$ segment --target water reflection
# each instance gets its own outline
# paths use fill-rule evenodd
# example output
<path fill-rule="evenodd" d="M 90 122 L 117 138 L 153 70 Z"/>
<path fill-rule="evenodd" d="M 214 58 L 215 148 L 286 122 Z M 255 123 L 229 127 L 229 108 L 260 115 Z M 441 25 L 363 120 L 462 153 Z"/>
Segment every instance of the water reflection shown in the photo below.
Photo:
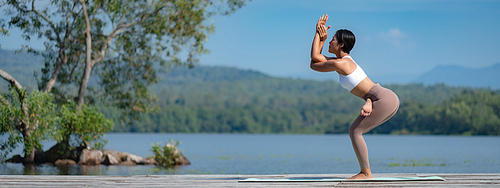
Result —
<path fill-rule="evenodd" d="M 356 173 L 359 167 L 349 139 L 347 135 L 286 135 L 234 134 L 121 134 L 116 133 L 105 135 L 109 141 L 109 149 L 145 156 L 150 155 L 150 148 L 145 146 L 163 140 L 173 139 L 183 141 L 180 148 L 185 150 L 184 154 L 192 161 L 191 165 L 172 168 L 163 168 L 152 165 L 124 166 L 70 166 L 36 165 L 32 167 L 25 167 L 21 164 L 5 163 L 0 163 L 0 174 L 22 175 L 27 174 L 56 175 L 117 175 L 121 176 L 136 175 L 204 174 L 337 174 Z M 500 150 L 496 149 L 500 140 L 500 136 L 473 136 L 469 137 L 459 136 L 418 136 L 366 135 L 365 139 L 370 146 L 370 164 L 376 173 L 500 173 Z"/>
<path fill-rule="evenodd" d="M 25 165 L 24 166 L 24 173 L 22 174 L 27 175 L 36 175 L 36 169 L 35 165 L 31 164 L 27 164 Z"/>
<path fill-rule="evenodd" d="M 115 166 L 95 165 L 97 166 L 77 165 L 70 165 L 56 166 L 49 164 L 28 165 L 24 165 L 20 163 L 0 163 L 0 175 L 168 175 L 175 174 L 186 173 L 181 170 L 181 167 L 170 167 L 168 168 L 151 165 L 121 166 L 117 165 Z"/>

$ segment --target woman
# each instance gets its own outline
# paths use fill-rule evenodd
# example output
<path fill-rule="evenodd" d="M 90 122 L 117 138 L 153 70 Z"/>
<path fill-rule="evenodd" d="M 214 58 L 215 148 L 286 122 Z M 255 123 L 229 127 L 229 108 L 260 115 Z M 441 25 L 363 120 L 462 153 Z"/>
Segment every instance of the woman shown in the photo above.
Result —
<path fill-rule="evenodd" d="M 361 169 L 360 173 L 348 179 L 372 179 L 372 174 L 370 170 L 367 146 L 362 136 L 362 134 L 371 130 L 389 119 L 395 114 L 399 107 L 399 99 L 395 93 L 371 81 L 360 66 L 359 67 L 349 54 L 355 43 L 355 36 L 350 30 L 338 30 L 330 42 L 328 52 L 335 54 L 337 57 L 327 57 L 321 54 L 322 48 L 328 36 L 327 31 L 331 26 L 326 27 L 326 22 L 328 19 L 328 15 L 322 15 L 316 26 L 316 31 L 311 50 L 311 69 L 321 72 L 327 72 L 336 71 L 339 75 L 339 81 L 342 87 L 349 90 L 352 94 L 365 100 L 367 102 L 362 106 L 360 114 L 351 125 L 349 131 L 349 135 Z"/>

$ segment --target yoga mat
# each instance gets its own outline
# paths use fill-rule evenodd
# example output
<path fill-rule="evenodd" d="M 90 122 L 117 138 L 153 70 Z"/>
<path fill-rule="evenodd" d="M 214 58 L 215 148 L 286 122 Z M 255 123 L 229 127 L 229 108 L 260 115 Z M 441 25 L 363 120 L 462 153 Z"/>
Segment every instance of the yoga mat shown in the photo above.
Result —
<path fill-rule="evenodd" d="M 280 178 L 282 179 L 260 178 L 248 178 L 243 180 L 239 180 L 239 182 L 350 182 L 348 181 L 354 182 L 358 182 L 362 181 L 369 182 L 381 182 L 402 181 L 444 181 L 446 180 L 438 176 L 431 176 L 429 177 L 382 177 L 370 179 L 357 180 L 337 179 L 323 179 L 305 178 L 301 178 L 293 179 L 295 178 L 286 179 Z"/>

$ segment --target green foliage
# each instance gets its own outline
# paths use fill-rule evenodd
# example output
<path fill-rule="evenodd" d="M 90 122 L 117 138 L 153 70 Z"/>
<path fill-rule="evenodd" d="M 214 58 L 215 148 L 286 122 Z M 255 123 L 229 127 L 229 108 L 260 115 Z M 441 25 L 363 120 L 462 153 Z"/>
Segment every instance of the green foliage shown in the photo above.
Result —
<path fill-rule="evenodd" d="M 9 0 L 2 3 L 6 19 L 0 19 L 0 34 L 7 35 L 7 29 L 14 28 L 21 30 L 21 36 L 28 42 L 34 37 L 44 40 L 45 50 L 40 51 L 25 45 L 20 49 L 44 58 L 44 66 L 41 70 L 41 74 L 34 73 L 39 89 L 53 93 L 55 102 L 60 106 L 60 125 L 57 133 L 52 136 L 69 147 L 71 139 L 82 142 L 87 146 L 93 142 L 95 147 L 102 147 L 101 135 L 112 128 L 113 122 L 107 119 L 94 108 L 82 106 L 83 101 L 92 104 L 96 101 L 122 109 L 125 115 L 119 120 L 137 119 L 139 113 L 155 110 L 156 98 L 148 92 L 148 86 L 157 82 L 157 70 L 166 71 L 175 65 L 193 67 L 199 61 L 198 56 L 209 51 L 202 46 L 214 29 L 213 24 L 207 20 L 217 13 L 228 14 L 244 5 L 245 0 L 225 0 L 221 1 L 203 0 L 153 0 L 149 1 L 137 0 L 107 0 L 85 1 L 57 0 L 41 5 L 32 0 L 19 1 Z M 47 130 L 34 128 L 30 130 L 21 130 L 25 146 L 38 145 L 38 140 L 32 141 L 29 134 Z M 12 134 L 10 142 L 6 143 L 6 148 L 12 148 L 20 139 L 19 135 Z M 77 97 L 79 102 L 76 106 L 72 103 L 65 103 Z M 5 111 L 9 117 L 17 110 Z M 24 99 L 19 99 L 24 109 Z M 25 116 L 22 123 L 29 122 Z M 88 77 L 90 73 L 94 74 L 93 79 Z M 80 88 L 79 92 L 75 94 L 76 88 Z M 26 117 L 27 112 L 22 111 Z"/>
<path fill-rule="evenodd" d="M 0 104 L 0 136 L 5 139 L 0 142 L 0 149 L 3 153 L 4 156 L 13 150 L 18 144 L 22 144 L 24 147 L 25 154 L 30 154 L 33 149 L 35 148 L 42 149 L 41 141 L 49 140 L 56 129 L 55 123 L 56 123 L 58 119 L 55 112 L 56 105 L 52 103 L 53 97 L 51 94 L 34 90 L 31 94 L 27 95 L 23 89 L 20 94 L 13 89 L 9 89 L 11 93 L 0 94 L 1 101 Z M 27 114 L 26 115 L 22 104 L 23 102 L 27 110 Z"/>
<path fill-rule="evenodd" d="M 383 129 L 379 129 L 379 133 L 390 133 L 390 131 L 406 130 L 410 133 L 419 134 L 441 134 L 464 135 L 500 135 L 500 92 L 487 89 L 464 89 L 461 93 L 455 94 L 453 97 L 438 104 L 433 104 L 417 103 L 409 101 L 402 103 L 400 110 L 392 120 L 385 124 Z"/>
<path fill-rule="evenodd" d="M 353 96 L 334 81 L 320 81 L 278 78 L 271 77 L 257 72 L 221 67 L 197 67 L 193 69 L 177 69 L 168 75 L 151 90 L 158 95 L 160 108 L 157 113 L 149 113 L 142 115 L 142 120 L 135 122 L 131 125 L 117 124 L 114 131 L 119 132 L 221 133 L 337 133 L 344 134 L 348 132 L 348 127 L 357 116 L 364 101 Z M 451 87 L 441 84 L 426 86 L 419 84 L 410 84 L 406 85 L 384 85 L 397 93 L 401 101 L 401 105 L 397 114 L 387 122 L 373 130 L 372 133 L 383 134 L 460 134 L 499 135 L 500 123 L 496 121 L 500 116 L 499 92 L 487 89 L 478 89 Z M 107 108 L 104 113 L 111 117 L 118 118 L 113 113 L 114 109 Z"/>
<path fill-rule="evenodd" d="M 166 167 L 170 166 L 175 165 L 176 161 L 177 158 L 178 160 L 181 156 L 179 151 L 177 154 L 175 148 L 171 147 L 169 147 L 166 145 L 162 146 L 161 142 L 156 144 L 152 144 L 152 148 L 151 150 L 154 154 L 154 158 L 158 164 L 158 165 Z M 177 148 L 178 146 L 181 142 L 177 140 L 173 140 L 169 139 L 168 143 L 170 143 Z"/>
<path fill-rule="evenodd" d="M 485 135 L 500 135 L 500 93 L 487 90 L 465 90 L 460 94 L 455 96 L 441 105 L 437 113 L 436 121 L 443 125 L 444 128 L 450 128 L 449 134 L 462 134 Z"/>
<path fill-rule="evenodd" d="M 56 95 L 57 102 L 64 102 L 75 97 L 75 88 L 79 88 L 80 84 L 85 83 L 82 78 L 85 68 L 85 58 L 91 59 L 93 77 L 90 84 L 87 88 L 90 94 L 85 96 L 85 101 L 89 104 L 96 100 L 122 109 L 126 118 L 136 119 L 138 114 L 156 109 L 156 98 L 147 91 L 148 86 L 157 82 L 157 72 L 167 71 L 173 66 L 183 66 L 194 67 L 199 61 L 199 56 L 208 52 L 204 45 L 208 37 L 214 30 L 214 24 L 208 20 L 218 13 L 227 15 L 244 6 L 246 0 L 153 0 L 149 1 L 137 0 L 106 0 L 84 1 L 89 16 L 91 40 L 91 53 L 88 58 L 86 52 L 86 31 L 87 27 L 83 12 L 83 6 L 80 1 L 64 0 L 58 0 L 42 6 L 31 1 L 6 1 L 4 5 L 7 19 L 0 21 L 0 26 L 20 29 L 25 40 L 29 41 L 35 36 L 45 40 L 45 50 L 39 51 L 28 46 L 24 46 L 23 50 L 44 57 L 45 65 L 40 74 L 36 75 L 40 91 L 47 87 L 50 79 L 56 78 L 57 82 L 50 91 Z"/>
<path fill-rule="evenodd" d="M 56 109 L 56 104 L 53 103 L 54 98 L 52 94 L 35 90 L 31 94 L 24 96 L 24 90 L 21 90 L 21 95 L 13 89 L 9 89 L 10 93 L 0 94 L 0 136 L 2 139 L 0 142 L 0 149 L 1 153 L 4 157 L 20 144 L 24 147 L 25 156 L 30 154 L 34 148 L 38 149 L 42 149 L 42 141 L 53 140 L 65 143 L 72 143 L 73 146 L 69 145 L 64 146 L 65 150 L 60 152 L 66 154 L 73 151 L 74 146 L 88 145 L 93 148 L 102 149 L 107 142 L 103 138 L 104 133 L 112 130 L 113 121 L 107 118 L 94 107 L 84 105 L 78 110 L 75 109 L 76 106 L 74 102 L 69 102 L 61 106 L 59 110 Z M 26 106 L 27 114 L 23 110 L 23 104 Z M 24 101 L 22 105 L 19 101 Z"/>
<path fill-rule="evenodd" d="M 144 21 L 132 27 L 124 28 L 111 43 L 112 47 L 108 53 L 112 54 L 94 67 L 99 77 L 98 81 L 102 89 L 100 91 L 102 101 L 124 110 L 126 116 L 136 120 L 139 113 L 157 109 L 157 98 L 147 91 L 147 87 L 158 82 L 158 72 L 168 71 L 173 66 L 181 66 L 194 67 L 199 61 L 198 56 L 209 52 L 203 47 L 208 35 L 214 32 L 214 25 L 208 21 L 213 15 L 219 12 L 227 14 L 243 6 L 245 1 L 239 0 L 215 1 L 184 0 L 166 1 L 152 1 L 147 4 L 143 1 L 96 1 L 96 13 L 93 19 L 104 23 L 95 28 L 94 33 L 102 33 L 105 25 L 110 25 L 98 15 L 104 15 L 113 22 L 131 23 L 143 19 Z M 105 44 L 96 39 L 96 47 Z M 147 15 L 156 11 L 155 15 Z"/>
<path fill-rule="evenodd" d="M 114 122 L 111 120 L 106 118 L 103 114 L 99 112 L 97 108 L 84 105 L 79 109 L 76 108 L 76 104 L 72 101 L 68 101 L 68 103 L 61 106 L 60 113 L 60 120 L 57 134 L 53 137 L 57 141 L 61 141 L 66 142 L 73 143 L 74 146 L 79 146 L 83 144 L 92 148 L 99 149 L 103 148 L 107 141 L 103 139 L 104 134 L 112 129 Z"/>
<path fill-rule="evenodd" d="M 17 101 L 20 105 L 7 107 L 2 112 L 2 133 L 9 133 L 11 139 L 2 144 L 2 149 L 9 150 L 22 140 L 18 133 L 11 131 L 16 129 L 21 132 L 26 154 L 30 153 L 33 147 L 41 148 L 40 141 L 50 135 L 70 148 L 71 140 L 98 148 L 103 147 L 102 136 L 105 132 L 111 130 L 113 122 L 103 116 L 97 109 L 82 105 L 83 100 L 92 105 L 95 100 L 116 107 L 124 111 L 125 117 L 133 120 L 137 118 L 137 114 L 154 110 L 156 98 L 148 92 L 148 86 L 157 82 L 157 70 L 163 71 L 168 70 L 174 65 L 193 67 L 199 61 L 198 56 L 208 52 L 203 45 L 208 35 L 213 32 L 215 26 L 207 20 L 217 13 L 228 14 L 244 5 L 245 1 L 237 0 L 214 1 L 208 0 L 154 0 L 150 1 L 134 0 L 107 0 L 85 1 L 58 0 L 45 3 L 41 6 L 33 0 L 20 1 L 8 0 L 1 5 L 7 19 L 0 19 L 0 34 L 7 35 L 7 29 L 16 28 L 21 30 L 21 36 L 28 42 L 34 37 L 44 40 L 45 50 L 40 51 L 25 45 L 20 49 L 44 58 L 44 66 L 41 70 L 41 75 L 34 73 L 39 89 L 53 93 L 55 97 L 46 100 L 50 107 L 39 107 L 46 105 L 35 97 L 26 97 L 24 90 L 16 100 L 14 95 L 4 97 Z M 55 117 L 53 101 L 60 105 L 58 133 L 50 134 L 46 131 L 55 131 L 52 127 L 48 128 L 47 123 L 55 119 L 43 119 Z M 90 87 L 87 86 L 90 72 L 94 74 Z M 66 102 L 77 97 L 79 103 Z M 2 100 L 4 106 L 9 106 L 7 100 Z M 79 92 L 75 94 L 76 88 L 80 88 Z"/>
<path fill-rule="evenodd" d="M 114 132 L 139 132 L 226 133 L 347 133 L 349 125 L 358 114 L 363 101 L 353 96 L 334 81 L 320 81 L 280 78 L 273 77 L 254 71 L 223 67 L 209 67 L 199 66 L 192 69 L 178 68 L 164 76 L 162 81 L 148 88 L 158 99 L 157 105 L 160 107 L 156 113 L 148 113 L 141 115 L 142 120 L 127 124 L 121 122 L 121 110 L 98 103 L 97 107 L 106 117 L 115 119 Z M 497 120 L 500 116 L 499 91 L 488 89 L 479 89 L 452 87 L 442 84 L 430 85 L 409 84 L 405 85 L 383 85 L 397 93 L 401 101 L 400 110 L 391 120 L 371 131 L 378 134 L 441 134 L 484 135 L 499 135 L 500 124 Z M 6 56 L 7 63 L 11 59 L 16 56 Z M 13 63 L 6 67 L 15 67 Z"/>

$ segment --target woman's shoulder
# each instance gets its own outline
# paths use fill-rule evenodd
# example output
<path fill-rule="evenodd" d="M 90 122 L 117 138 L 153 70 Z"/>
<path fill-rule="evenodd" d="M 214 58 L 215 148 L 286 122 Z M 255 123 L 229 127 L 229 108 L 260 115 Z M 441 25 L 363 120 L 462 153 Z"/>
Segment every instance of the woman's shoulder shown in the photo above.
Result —
<path fill-rule="evenodd" d="M 337 66 L 339 70 L 339 74 L 346 75 L 348 75 L 354 71 L 357 67 L 358 66 L 356 62 L 349 56 L 350 57 L 345 57 L 338 60 L 337 62 Z"/>

